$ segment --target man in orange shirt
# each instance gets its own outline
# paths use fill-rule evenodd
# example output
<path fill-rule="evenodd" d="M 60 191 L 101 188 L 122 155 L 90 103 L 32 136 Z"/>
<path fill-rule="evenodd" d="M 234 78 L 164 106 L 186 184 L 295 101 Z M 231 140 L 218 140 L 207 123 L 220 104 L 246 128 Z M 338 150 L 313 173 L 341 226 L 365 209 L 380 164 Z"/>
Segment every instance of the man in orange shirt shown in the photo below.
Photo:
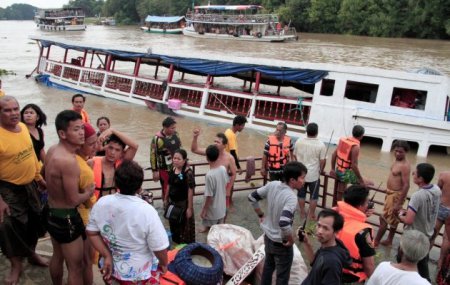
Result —
<path fill-rule="evenodd" d="M 88 113 L 84 110 L 84 106 L 86 99 L 82 94 L 76 94 L 72 96 L 73 111 L 77 112 L 78 113 L 82 116 L 82 119 L 83 123 L 90 123 L 90 121 Z"/>

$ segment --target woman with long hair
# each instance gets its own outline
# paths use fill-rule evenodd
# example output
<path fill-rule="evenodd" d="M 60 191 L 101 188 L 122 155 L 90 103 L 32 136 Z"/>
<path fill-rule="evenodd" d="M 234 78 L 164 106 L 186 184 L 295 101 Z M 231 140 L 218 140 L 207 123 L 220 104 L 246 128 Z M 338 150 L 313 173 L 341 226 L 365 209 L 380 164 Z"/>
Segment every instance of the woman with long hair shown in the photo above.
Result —
<path fill-rule="evenodd" d="M 27 127 L 29 131 L 33 144 L 34 150 L 39 161 L 44 162 L 45 158 L 45 152 L 44 145 L 45 147 L 44 138 L 44 133 L 41 127 L 47 124 L 46 120 L 47 118 L 45 114 L 40 107 L 35 104 L 27 104 L 21 111 L 21 120 Z"/>
<path fill-rule="evenodd" d="M 108 117 L 102 116 L 97 119 L 97 125 L 98 131 L 97 135 L 100 136 L 105 130 L 109 129 L 111 125 L 110 120 Z M 96 156 L 105 156 L 105 149 L 104 151 L 105 144 L 101 144 L 99 143 L 97 147 L 97 151 L 95 155 Z"/>
<path fill-rule="evenodd" d="M 187 152 L 183 149 L 176 150 L 172 159 L 173 167 L 169 174 L 169 190 L 164 199 L 164 204 L 166 208 L 170 204 L 185 210 L 184 217 L 179 221 L 169 219 L 170 229 L 173 241 L 178 244 L 183 243 L 191 243 L 195 242 L 195 222 L 193 210 L 193 200 L 195 184 L 195 178 L 192 170 L 187 163 Z"/>

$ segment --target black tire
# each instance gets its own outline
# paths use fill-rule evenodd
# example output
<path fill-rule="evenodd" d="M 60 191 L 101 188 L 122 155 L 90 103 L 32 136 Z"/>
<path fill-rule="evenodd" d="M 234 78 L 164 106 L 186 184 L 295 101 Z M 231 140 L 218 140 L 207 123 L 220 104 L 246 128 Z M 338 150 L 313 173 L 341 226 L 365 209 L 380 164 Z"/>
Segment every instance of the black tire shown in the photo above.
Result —
<path fill-rule="evenodd" d="M 262 37 L 262 33 L 260 32 L 259 32 L 256 34 L 257 38 L 261 38 Z"/>
<path fill-rule="evenodd" d="M 187 285 L 213 285 L 221 283 L 223 275 L 223 262 L 219 253 L 209 245 L 201 243 L 192 243 L 180 250 L 177 254 L 173 262 L 169 266 L 169 270 L 177 274 L 181 279 L 185 281 Z M 212 266 L 208 267 L 199 266 L 192 262 L 192 255 L 195 254 L 202 255 L 211 262 Z"/>

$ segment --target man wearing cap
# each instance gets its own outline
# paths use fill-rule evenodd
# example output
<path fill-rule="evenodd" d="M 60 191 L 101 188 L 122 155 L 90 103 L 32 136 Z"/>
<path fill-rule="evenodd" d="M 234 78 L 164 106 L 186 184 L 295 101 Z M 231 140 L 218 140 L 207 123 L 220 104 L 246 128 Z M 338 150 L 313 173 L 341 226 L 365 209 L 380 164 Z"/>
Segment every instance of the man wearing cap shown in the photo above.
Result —
<path fill-rule="evenodd" d="M 155 182 L 160 181 L 164 198 L 168 189 L 168 185 L 169 171 L 172 167 L 172 158 L 175 151 L 181 148 L 181 141 L 176 130 L 176 121 L 171 117 L 166 117 L 162 123 L 163 129 L 157 133 L 155 135 L 152 139 L 150 149 L 150 159 L 151 167 L 153 175 L 153 179 Z"/>

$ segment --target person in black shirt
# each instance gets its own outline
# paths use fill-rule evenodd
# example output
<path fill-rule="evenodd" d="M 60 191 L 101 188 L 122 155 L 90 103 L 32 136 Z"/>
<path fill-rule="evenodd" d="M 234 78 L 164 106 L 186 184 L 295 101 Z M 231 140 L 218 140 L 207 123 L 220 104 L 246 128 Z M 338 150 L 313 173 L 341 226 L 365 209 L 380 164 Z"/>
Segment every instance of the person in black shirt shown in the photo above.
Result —
<path fill-rule="evenodd" d="M 195 184 L 195 178 L 192 170 L 187 163 L 187 152 L 183 149 L 179 149 L 174 152 L 172 162 L 173 160 L 173 167 L 169 172 L 169 190 L 164 199 L 164 206 L 167 207 L 170 203 L 184 210 L 183 212 L 185 216 L 181 221 L 176 221 L 169 219 L 170 229 L 172 236 L 172 240 L 176 243 L 191 243 L 195 242 L 195 222 L 193 210 L 193 200 Z"/>
<path fill-rule="evenodd" d="M 306 278 L 301 285 L 342 284 L 342 277 L 343 267 L 349 266 L 352 262 L 349 252 L 340 240 L 336 238 L 336 234 L 343 228 L 344 221 L 342 216 L 334 210 L 328 209 L 323 209 L 318 216 L 318 221 L 316 225 L 316 238 L 322 245 L 314 255 L 312 247 L 307 236 L 301 232 L 304 229 L 299 229 L 299 240 L 304 246 L 305 251 L 308 258 L 311 262 L 311 270 Z"/>

